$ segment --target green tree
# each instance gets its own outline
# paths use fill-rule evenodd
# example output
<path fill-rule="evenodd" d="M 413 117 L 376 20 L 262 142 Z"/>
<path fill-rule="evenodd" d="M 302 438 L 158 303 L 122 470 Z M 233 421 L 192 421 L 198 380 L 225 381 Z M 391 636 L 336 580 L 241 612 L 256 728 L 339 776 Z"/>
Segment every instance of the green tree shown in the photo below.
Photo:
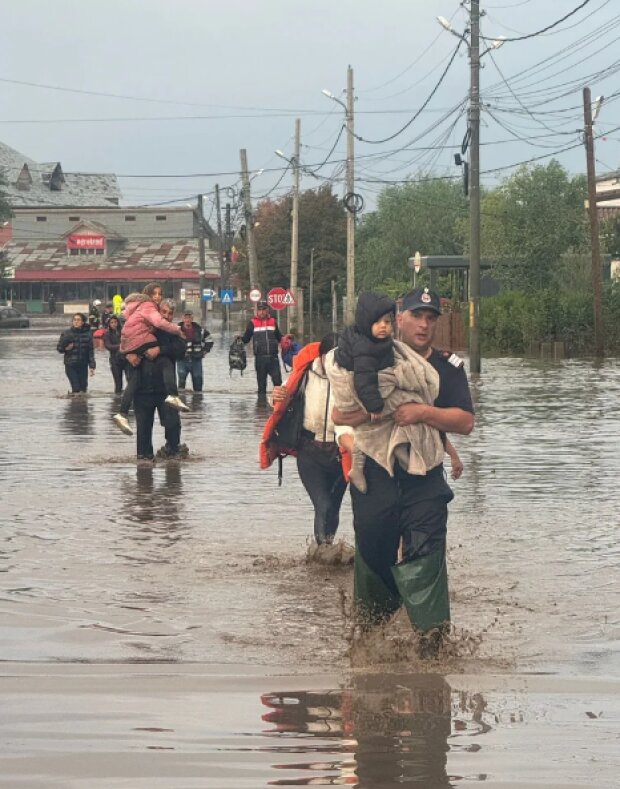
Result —
<path fill-rule="evenodd" d="M 604 243 L 605 251 L 611 255 L 615 259 L 620 258 L 620 215 L 616 215 L 604 220 L 601 224 L 601 237 Z"/>
<path fill-rule="evenodd" d="M 549 164 L 521 168 L 499 186 L 483 195 L 481 210 L 482 238 L 482 255 L 496 262 L 494 274 L 505 286 L 532 292 L 557 284 L 562 254 L 585 250 L 587 242 L 584 203 L 586 196 L 586 182 L 583 176 L 570 177 L 564 168 L 554 159 Z"/>
<path fill-rule="evenodd" d="M 307 301 L 309 287 L 311 250 L 314 249 L 314 301 L 326 310 L 331 298 L 331 280 L 335 279 L 340 286 L 345 279 L 346 245 L 346 219 L 342 201 L 332 193 L 330 185 L 314 190 L 306 190 L 300 193 L 299 210 L 299 247 L 298 286 L 304 289 Z M 288 195 L 276 200 L 264 200 L 258 204 L 255 217 L 257 224 L 255 235 L 261 282 L 265 290 L 275 286 L 290 287 L 291 226 L 292 196 Z"/>
<path fill-rule="evenodd" d="M 378 289 L 392 281 L 411 283 L 412 273 L 408 260 L 418 250 L 423 255 L 463 255 L 464 229 L 463 218 L 467 216 L 468 202 L 459 180 L 428 180 L 387 187 L 379 196 L 376 211 L 363 216 L 357 233 L 356 256 L 356 278 L 358 289 Z"/>

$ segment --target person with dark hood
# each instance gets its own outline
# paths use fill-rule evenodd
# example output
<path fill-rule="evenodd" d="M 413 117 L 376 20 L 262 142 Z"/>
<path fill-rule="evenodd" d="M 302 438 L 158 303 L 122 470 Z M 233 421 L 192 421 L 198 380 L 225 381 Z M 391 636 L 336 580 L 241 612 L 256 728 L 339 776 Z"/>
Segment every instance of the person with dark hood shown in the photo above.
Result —
<path fill-rule="evenodd" d="M 55 314 L 56 310 L 56 298 L 53 292 L 50 292 L 48 298 L 48 307 L 49 315 L 51 315 Z"/>
<path fill-rule="evenodd" d="M 112 302 L 108 302 L 105 306 L 101 316 L 101 327 L 107 330 L 110 318 L 114 315 L 113 306 Z"/>
<path fill-rule="evenodd" d="M 104 345 L 109 353 L 109 363 L 115 387 L 115 394 L 122 394 L 123 384 L 123 374 L 126 364 L 124 357 L 120 352 L 121 336 L 121 328 L 119 318 L 115 315 L 111 315 L 107 322 L 107 328 L 104 337 Z"/>
<path fill-rule="evenodd" d="M 89 370 L 91 376 L 95 374 L 96 364 L 94 354 L 94 345 L 90 329 L 85 315 L 81 313 L 75 313 L 72 317 L 71 327 L 62 333 L 57 344 L 58 352 L 64 354 L 65 373 L 71 385 L 71 394 L 87 393 Z"/>

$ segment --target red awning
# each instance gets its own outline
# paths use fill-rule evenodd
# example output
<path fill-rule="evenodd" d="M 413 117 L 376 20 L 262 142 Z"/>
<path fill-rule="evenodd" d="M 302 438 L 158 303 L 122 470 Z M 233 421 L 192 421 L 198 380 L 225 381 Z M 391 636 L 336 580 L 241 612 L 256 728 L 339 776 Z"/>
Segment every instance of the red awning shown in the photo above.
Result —
<path fill-rule="evenodd" d="M 177 270 L 165 269 L 159 270 L 150 268 L 144 269 L 86 269 L 83 266 L 58 270 L 43 269 L 39 270 L 24 270 L 16 269 L 15 276 L 15 281 L 37 281 L 41 282 L 58 281 L 74 282 L 79 281 L 160 281 L 181 280 L 190 281 L 199 281 L 199 272 L 195 270 Z M 207 272 L 206 279 L 211 281 L 219 279 L 219 275 Z"/>

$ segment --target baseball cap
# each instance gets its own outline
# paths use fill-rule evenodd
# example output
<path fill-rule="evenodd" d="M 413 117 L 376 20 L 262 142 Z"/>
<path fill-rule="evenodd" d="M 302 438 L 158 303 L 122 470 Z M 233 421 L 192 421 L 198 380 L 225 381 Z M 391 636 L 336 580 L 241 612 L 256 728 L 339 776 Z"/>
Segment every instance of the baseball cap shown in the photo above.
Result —
<path fill-rule="evenodd" d="M 257 309 L 269 309 L 267 301 L 263 300 L 262 300 L 257 303 Z"/>
<path fill-rule="evenodd" d="M 403 311 L 407 310 L 412 311 L 423 309 L 429 309 L 441 315 L 441 307 L 440 298 L 438 294 L 432 291 L 427 287 L 411 290 L 403 299 L 402 306 Z"/>

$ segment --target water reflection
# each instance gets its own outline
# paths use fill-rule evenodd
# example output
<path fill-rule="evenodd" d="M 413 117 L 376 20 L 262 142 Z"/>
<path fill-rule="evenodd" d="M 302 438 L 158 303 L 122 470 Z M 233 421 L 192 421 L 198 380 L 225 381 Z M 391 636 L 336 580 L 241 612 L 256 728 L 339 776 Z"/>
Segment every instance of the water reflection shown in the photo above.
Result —
<path fill-rule="evenodd" d="M 466 777 L 447 772 L 447 757 L 450 750 L 475 753 L 480 750 L 480 743 L 460 745 L 462 736 L 474 737 L 488 732 L 491 727 L 483 719 L 485 704 L 481 694 L 463 695 L 453 706 L 450 686 L 442 676 L 426 674 L 409 676 L 367 675 L 355 678 L 350 688 L 330 691 L 273 692 L 261 695 L 261 702 L 270 709 L 261 718 L 272 726 L 264 734 L 282 738 L 283 747 L 271 749 L 289 753 L 321 753 L 324 757 L 302 762 L 286 762 L 273 765 L 274 769 L 304 774 L 268 781 L 273 786 L 322 785 L 351 785 L 371 789 L 386 789 L 410 782 L 426 789 L 445 789 Z M 288 744 L 293 736 L 305 742 L 294 750 Z M 468 781 L 485 781 L 486 774 L 467 775 Z M 320 741 L 332 741 L 330 746 Z"/>
<path fill-rule="evenodd" d="M 122 486 L 122 497 L 126 519 L 135 524 L 143 525 L 163 526 L 171 538 L 182 518 L 182 501 L 183 487 L 181 463 L 177 461 L 169 461 L 164 463 L 136 467 L 135 479 L 125 480 Z"/>
<path fill-rule="evenodd" d="M 62 416 L 62 432 L 70 434 L 81 438 L 85 436 L 89 436 L 94 434 L 94 423 L 93 408 L 89 400 L 88 395 L 74 395 L 69 396 L 65 405 Z"/>

